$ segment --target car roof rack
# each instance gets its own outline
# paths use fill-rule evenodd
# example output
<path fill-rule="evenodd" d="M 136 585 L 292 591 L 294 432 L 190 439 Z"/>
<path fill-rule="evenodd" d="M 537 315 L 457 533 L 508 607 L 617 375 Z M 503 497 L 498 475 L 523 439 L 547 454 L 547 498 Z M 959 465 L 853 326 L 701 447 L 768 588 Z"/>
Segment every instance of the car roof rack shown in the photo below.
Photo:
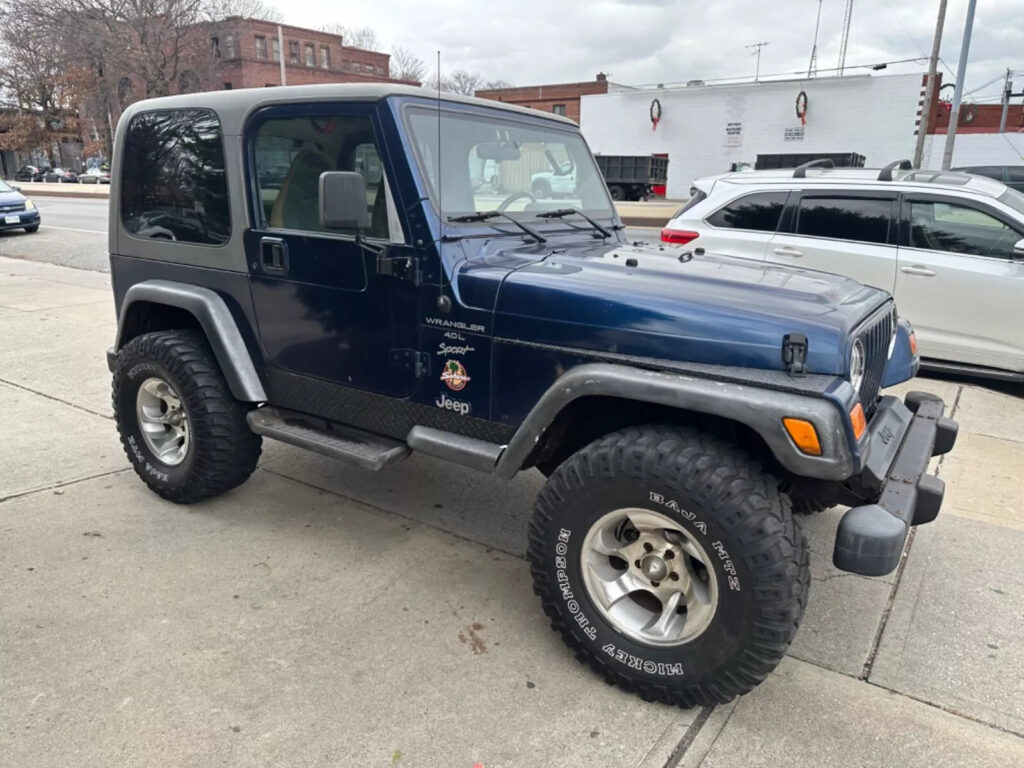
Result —
<path fill-rule="evenodd" d="M 893 181 L 893 170 L 911 170 L 913 166 L 910 160 L 902 159 L 904 160 L 895 161 L 885 166 L 880 172 L 877 178 L 878 181 L 883 181 L 888 182 Z"/>
<path fill-rule="evenodd" d="M 800 165 L 794 170 L 792 178 L 806 178 L 806 171 L 811 168 L 819 167 L 826 168 L 834 168 L 835 165 L 832 159 L 826 158 L 813 160 Z"/>

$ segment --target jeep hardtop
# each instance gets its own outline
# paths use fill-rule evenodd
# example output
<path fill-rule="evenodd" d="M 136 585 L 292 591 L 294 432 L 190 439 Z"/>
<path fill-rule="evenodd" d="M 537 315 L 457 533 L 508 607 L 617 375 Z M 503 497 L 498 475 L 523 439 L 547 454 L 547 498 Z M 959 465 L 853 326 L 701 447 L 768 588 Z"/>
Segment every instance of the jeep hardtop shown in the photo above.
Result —
<path fill-rule="evenodd" d="M 942 504 L 943 482 L 926 472 L 929 459 L 952 449 L 958 429 L 937 397 L 914 392 L 902 402 L 879 391 L 915 375 L 919 363 L 912 330 L 887 293 L 829 274 L 630 242 L 577 125 L 537 111 L 392 85 L 319 85 L 191 94 L 138 102 L 125 112 L 116 130 L 108 243 L 119 330 L 108 356 L 117 426 L 131 466 L 154 492 L 176 503 L 199 502 L 242 484 L 257 465 L 263 438 L 272 438 L 378 471 L 417 451 L 506 479 L 534 467 L 548 478 L 536 502 L 527 553 L 536 593 L 565 642 L 604 678 L 647 698 L 688 706 L 720 703 L 753 688 L 779 663 L 796 631 L 809 593 L 808 551 L 795 513 L 848 505 L 835 539 L 834 563 L 847 572 L 881 576 L 897 567 L 909 527 L 933 520 Z M 572 164 L 574 189 L 538 199 L 535 178 Z"/>

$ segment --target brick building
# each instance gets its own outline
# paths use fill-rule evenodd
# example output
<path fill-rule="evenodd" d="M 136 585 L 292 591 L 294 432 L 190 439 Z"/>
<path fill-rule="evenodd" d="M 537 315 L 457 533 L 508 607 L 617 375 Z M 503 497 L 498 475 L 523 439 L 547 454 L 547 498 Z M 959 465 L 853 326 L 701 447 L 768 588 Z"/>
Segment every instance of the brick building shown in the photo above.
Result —
<path fill-rule="evenodd" d="M 604 73 L 599 73 L 593 81 L 480 90 L 474 92 L 477 97 L 484 98 L 536 109 L 568 117 L 578 123 L 580 119 L 580 102 L 582 95 L 603 94 L 630 88 L 609 81 Z"/>
<path fill-rule="evenodd" d="M 203 90 L 282 85 L 280 61 L 283 55 L 285 85 L 350 82 L 391 81 L 388 54 L 345 46 L 340 36 L 326 32 L 240 17 L 232 17 L 223 21 L 202 25 L 204 34 L 209 38 L 215 64 L 207 78 L 197 77 Z"/>

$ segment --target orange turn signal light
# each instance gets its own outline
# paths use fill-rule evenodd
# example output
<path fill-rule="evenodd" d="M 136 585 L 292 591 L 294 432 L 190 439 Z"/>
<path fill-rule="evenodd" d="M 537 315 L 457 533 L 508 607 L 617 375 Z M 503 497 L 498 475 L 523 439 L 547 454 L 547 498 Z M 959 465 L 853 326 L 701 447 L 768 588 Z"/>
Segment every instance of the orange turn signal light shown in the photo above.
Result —
<path fill-rule="evenodd" d="M 911 332 L 909 336 L 909 344 L 912 355 L 918 355 L 916 336 L 915 332 Z"/>
<path fill-rule="evenodd" d="M 800 450 L 806 454 L 816 456 L 823 455 L 819 439 L 813 424 L 806 420 L 793 418 L 783 418 L 783 424 L 788 434 Z"/>
<path fill-rule="evenodd" d="M 866 430 L 866 417 L 861 403 L 857 403 L 849 413 L 854 433 L 855 439 L 859 440 Z"/>

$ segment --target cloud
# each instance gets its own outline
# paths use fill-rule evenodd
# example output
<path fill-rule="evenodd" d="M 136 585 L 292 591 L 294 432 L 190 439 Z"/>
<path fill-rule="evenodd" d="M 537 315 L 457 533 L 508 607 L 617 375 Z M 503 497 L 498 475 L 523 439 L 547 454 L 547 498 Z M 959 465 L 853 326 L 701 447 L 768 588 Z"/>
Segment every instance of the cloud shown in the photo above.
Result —
<path fill-rule="evenodd" d="M 786 0 L 782 4 L 755 0 L 594 0 L 518 0 L 514 3 L 449 0 L 427 3 L 408 0 L 389 0 L 383 3 L 349 4 L 339 20 L 350 26 L 371 26 L 382 40 L 406 47 L 433 65 L 436 50 L 441 49 L 443 69 L 465 68 L 482 72 L 489 79 L 503 79 L 520 85 L 590 80 L 601 70 L 619 83 L 644 84 L 754 75 L 754 61 L 745 45 L 768 40 L 762 52 L 761 73 L 806 72 L 810 59 L 817 3 L 813 0 Z M 927 56 L 930 51 L 937 7 L 935 0 L 856 0 L 846 64 L 860 64 Z M 969 89 L 999 76 L 1008 67 L 1024 67 L 1024 0 L 987 0 L 979 5 L 966 84 Z M 823 0 L 818 49 L 819 71 L 836 67 L 845 0 Z M 945 81 L 954 78 L 968 0 L 950 0 L 942 51 Z M 312 0 L 291 0 L 285 10 L 289 23 L 315 27 L 325 21 L 323 5 Z M 925 62 L 890 66 L 892 72 L 925 70 Z M 995 84 L 978 96 L 999 95 Z"/>

